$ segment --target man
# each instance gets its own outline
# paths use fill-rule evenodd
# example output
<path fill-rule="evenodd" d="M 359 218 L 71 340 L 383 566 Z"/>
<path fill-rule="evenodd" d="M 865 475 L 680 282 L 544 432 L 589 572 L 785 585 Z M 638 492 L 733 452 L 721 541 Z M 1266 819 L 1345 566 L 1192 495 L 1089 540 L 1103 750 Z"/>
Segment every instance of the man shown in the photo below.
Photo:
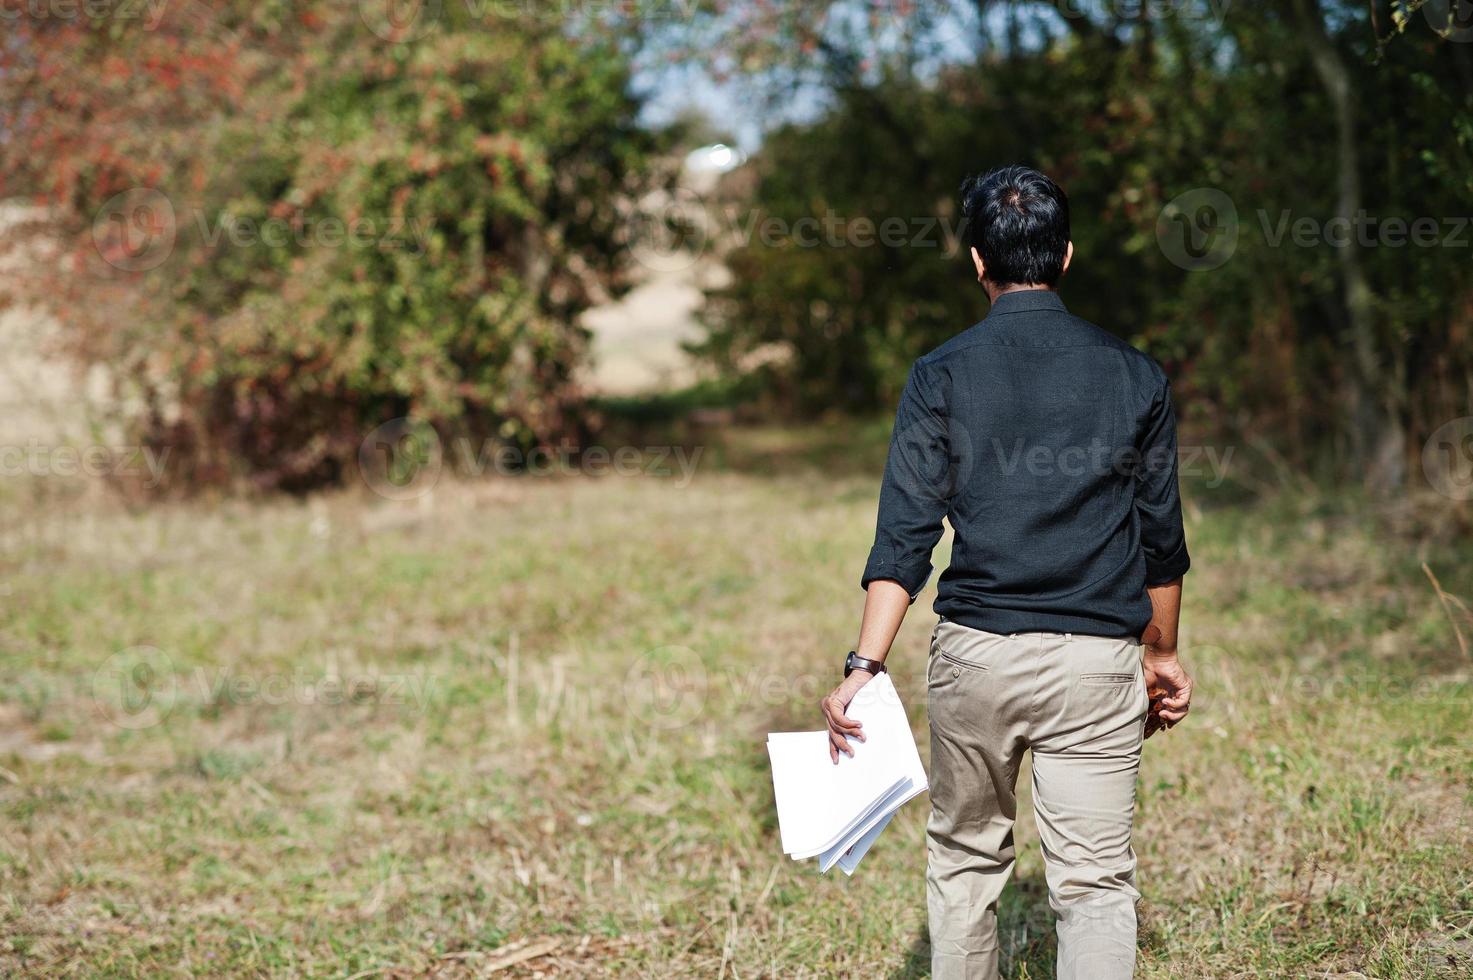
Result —
<path fill-rule="evenodd" d="M 1189 567 L 1177 487 L 1175 422 L 1167 379 L 1154 360 L 1068 311 L 1054 289 L 1073 259 L 1066 194 L 1046 175 L 1013 165 L 963 183 L 963 212 L 976 273 L 992 304 L 988 317 L 915 362 L 901 398 L 881 492 L 876 537 L 862 580 L 867 595 L 858 645 L 846 661 L 846 678 L 823 702 L 834 762 L 864 732 L 844 711 L 858 690 L 881 670 L 905 613 L 930 577 L 930 558 L 946 517 L 954 531 L 951 565 L 940 578 L 927 675 L 931 746 L 927 889 L 934 978 L 998 977 L 997 902 L 1014 859 L 1015 784 L 1024 750 L 1031 751 L 1035 812 L 1058 937 L 1059 978 L 1129 978 L 1136 962 L 1135 857 L 1131 845 L 1136 776 L 1147 723 L 1169 727 L 1187 715 L 1192 683 L 1176 656 L 1182 577 Z"/>

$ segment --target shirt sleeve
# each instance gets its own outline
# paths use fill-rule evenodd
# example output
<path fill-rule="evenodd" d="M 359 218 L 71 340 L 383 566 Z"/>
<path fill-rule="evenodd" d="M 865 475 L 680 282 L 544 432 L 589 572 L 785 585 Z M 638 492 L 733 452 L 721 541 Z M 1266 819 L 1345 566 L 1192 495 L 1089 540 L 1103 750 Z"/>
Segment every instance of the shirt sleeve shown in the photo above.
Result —
<path fill-rule="evenodd" d="M 1141 459 L 1136 473 L 1135 506 L 1140 522 L 1141 540 L 1146 562 L 1146 581 L 1148 586 L 1161 585 L 1179 578 L 1188 571 L 1190 564 L 1182 520 L 1178 478 L 1178 440 L 1169 382 L 1163 378 L 1161 388 L 1152 403 L 1141 447 Z"/>
<path fill-rule="evenodd" d="M 860 583 L 865 589 L 873 580 L 894 580 L 904 587 L 913 602 L 927 582 L 932 571 L 931 554 L 942 533 L 942 520 L 948 511 L 954 476 L 944 403 L 937 388 L 918 364 L 913 368 L 900 400 L 881 489 L 875 539 Z"/>

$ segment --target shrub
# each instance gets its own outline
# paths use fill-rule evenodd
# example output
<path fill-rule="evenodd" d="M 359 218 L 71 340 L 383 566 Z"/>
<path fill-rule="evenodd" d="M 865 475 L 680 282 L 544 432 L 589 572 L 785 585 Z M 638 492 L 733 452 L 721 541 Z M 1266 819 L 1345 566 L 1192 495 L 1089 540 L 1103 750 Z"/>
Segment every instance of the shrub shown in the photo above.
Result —
<path fill-rule="evenodd" d="M 157 25 L 19 21 L 28 41 L 0 55 L 7 141 L 0 155 L 8 185 L 25 187 L 51 207 L 44 231 L 62 241 L 64 260 L 18 292 L 59 314 L 72 351 L 109 369 L 137 439 L 170 448 L 170 476 L 179 486 L 247 480 L 259 486 L 301 489 L 341 478 L 368 432 L 393 417 L 528 445 L 577 433 L 580 399 L 573 375 L 587 344 L 576 315 L 622 283 L 619 210 L 650 172 L 654 138 L 633 126 L 638 104 L 628 91 L 628 61 L 611 42 L 575 39 L 550 25 L 523 20 L 472 21 L 464 5 L 444 4 L 436 21 L 408 25 L 404 38 L 368 22 L 356 4 L 331 2 L 295 6 L 228 4 L 203 26 L 170 4 Z"/>

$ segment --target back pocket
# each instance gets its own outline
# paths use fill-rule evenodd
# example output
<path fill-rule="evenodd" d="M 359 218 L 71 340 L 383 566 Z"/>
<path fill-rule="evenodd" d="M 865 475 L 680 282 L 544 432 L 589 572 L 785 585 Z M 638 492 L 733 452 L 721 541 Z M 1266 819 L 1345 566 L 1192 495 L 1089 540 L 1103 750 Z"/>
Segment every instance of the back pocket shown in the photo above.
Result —
<path fill-rule="evenodd" d="M 936 651 L 939 658 L 952 665 L 966 670 L 984 672 L 989 669 L 986 665 L 962 658 L 950 653 L 944 648 L 938 645 Z"/>
<path fill-rule="evenodd" d="M 1093 686 L 1112 686 L 1133 683 L 1137 678 L 1135 673 L 1112 672 L 1108 673 L 1090 673 L 1082 674 L 1080 679 L 1082 684 Z"/>

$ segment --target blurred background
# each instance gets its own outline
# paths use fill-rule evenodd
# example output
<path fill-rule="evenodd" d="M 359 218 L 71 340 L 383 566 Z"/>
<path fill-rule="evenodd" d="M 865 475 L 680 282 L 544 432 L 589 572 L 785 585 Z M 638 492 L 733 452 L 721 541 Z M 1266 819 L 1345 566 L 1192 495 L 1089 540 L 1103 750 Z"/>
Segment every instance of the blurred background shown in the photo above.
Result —
<path fill-rule="evenodd" d="M 852 881 L 817 880 L 780 854 L 761 736 L 813 726 L 852 638 L 891 415 L 911 362 L 987 312 L 965 250 L 956 192 L 964 175 L 1019 161 L 1049 172 L 1070 195 L 1076 258 L 1061 291 L 1068 305 L 1157 358 L 1174 381 L 1193 572 L 1187 584 L 1182 656 L 1203 687 L 1191 723 L 1148 745 L 1141 799 L 1142 976 L 1467 976 L 1473 969 L 1473 780 L 1469 664 L 1473 620 L 1473 27 L 1471 0 L 1098 0 L 267 0 L 0 0 L 0 528 L 0 806 L 0 966 L 29 975 L 925 975 L 922 803 L 910 806 Z M 1036 843 L 1024 817 L 1016 885 L 1003 911 L 1008 976 L 1052 976 L 1052 928 Z M 928 588 L 891 657 L 920 735 Z"/>

